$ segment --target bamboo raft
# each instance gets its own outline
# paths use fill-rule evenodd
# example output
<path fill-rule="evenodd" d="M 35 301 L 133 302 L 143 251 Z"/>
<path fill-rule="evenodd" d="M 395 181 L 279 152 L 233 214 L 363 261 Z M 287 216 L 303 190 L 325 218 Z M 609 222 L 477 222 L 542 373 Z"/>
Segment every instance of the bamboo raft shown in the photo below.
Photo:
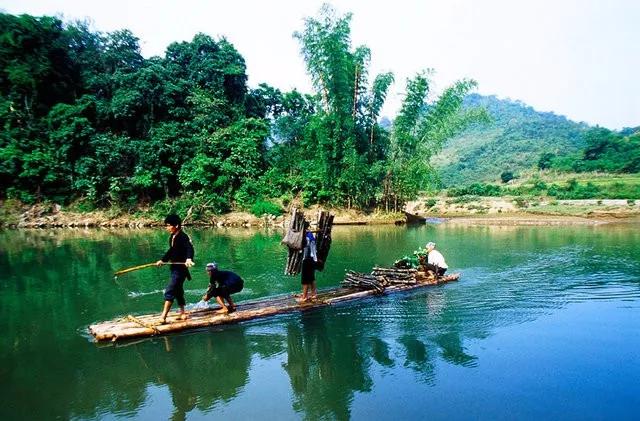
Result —
<path fill-rule="evenodd" d="M 166 324 L 160 324 L 160 314 L 134 316 L 130 315 L 109 321 L 97 323 L 88 327 L 89 333 L 99 342 L 110 341 L 114 342 L 122 340 L 160 335 L 194 329 L 241 322 L 281 314 L 308 310 L 327 306 L 341 302 L 370 296 L 410 290 L 455 281 L 460 278 L 460 272 L 437 278 L 421 276 L 419 271 L 415 282 L 410 282 L 400 276 L 397 281 L 386 285 L 381 292 L 380 288 L 364 289 L 354 286 L 344 286 L 325 290 L 318 293 L 317 299 L 301 303 L 292 295 L 271 297 L 264 299 L 242 302 L 238 305 L 235 312 L 227 314 L 218 314 L 219 307 L 192 311 L 188 313 L 189 318 L 181 321 L 177 312 L 172 312 L 168 315 Z M 359 274 L 352 272 L 345 280 L 352 279 L 348 282 L 358 282 Z"/>

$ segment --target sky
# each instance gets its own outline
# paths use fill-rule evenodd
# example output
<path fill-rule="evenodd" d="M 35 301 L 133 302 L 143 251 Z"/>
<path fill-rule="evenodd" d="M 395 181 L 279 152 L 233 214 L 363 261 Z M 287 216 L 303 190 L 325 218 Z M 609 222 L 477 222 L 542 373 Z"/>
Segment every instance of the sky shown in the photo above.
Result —
<path fill-rule="evenodd" d="M 522 101 L 540 111 L 551 111 L 574 120 L 614 129 L 640 126 L 640 0 L 402 0 L 386 1 L 356 0 L 334 0 L 329 2 L 339 14 L 352 13 L 351 33 L 353 46 L 366 45 L 371 51 L 370 80 L 377 73 L 392 71 L 396 79 L 381 114 L 393 118 L 400 107 L 407 79 L 426 69 L 434 69 L 433 80 L 436 94 L 458 79 L 471 78 L 478 82 L 477 93 Z M 120 0 L 98 1 L 76 0 L 0 0 L 0 10 L 11 14 L 56 15 L 64 20 L 89 19 L 94 30 L 106 32 L 127 28 L 139 38 L 143 56 L 163 55 L 168 44 L 177 41 L 190 41 L 197 32 L 228 39 L 245 59 L 250 86 L 266 83 L 285 91 L 293 89 L 310 93 L 312 89 L 294 32 L 303 29 L 304 17 L 316 17 L 324 0 L 235 0 L 231 1 L 199 0 Z"/>

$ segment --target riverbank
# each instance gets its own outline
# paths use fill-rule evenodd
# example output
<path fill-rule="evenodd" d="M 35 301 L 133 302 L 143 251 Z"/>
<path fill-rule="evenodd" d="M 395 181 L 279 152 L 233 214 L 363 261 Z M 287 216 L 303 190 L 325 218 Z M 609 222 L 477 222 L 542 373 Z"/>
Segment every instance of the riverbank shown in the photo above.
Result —
<path fill-rule="evenodd" d="M 498 198 L 449 198 L 427 198 L 407 203 L 406 212 L 437 222 L 480 225 L 570 225 L 581 224 L 594 225 L 615 222 L 627 222 L 634 223 L 640 221 L 640 204 L 624 200 L 571 200 L 551 201 L 504 197 Z M 0 226 L 7 228 L 135 228 L 159 226 L 163 224 L 160 218 L 143 209 L 130 213 L 113 209 L 88 212 L 71 211 L 57 204 L 40 204 L 29 206 L 6 201 L 0 203 Z M 228 214 L 191 218 L 187 221 L 188 225 L 219 227 L 281 227 L 285 225 L 287 215 L 266 215 L 259 217 L 246 212 L 232 212 Z M 402 224 L 407 222 L 403 212 L 364 212 L 351 209 L 329 209 L 335 216 L 334 225 L 347 225 Z M 314 215 L 322 207 L 314 206 L 303 210 L 308 215 Z"/>

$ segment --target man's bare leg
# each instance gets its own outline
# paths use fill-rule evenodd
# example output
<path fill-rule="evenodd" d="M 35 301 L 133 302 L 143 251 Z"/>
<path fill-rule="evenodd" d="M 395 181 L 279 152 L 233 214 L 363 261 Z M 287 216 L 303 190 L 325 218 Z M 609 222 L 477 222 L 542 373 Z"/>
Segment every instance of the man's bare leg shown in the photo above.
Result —
<path fill-rule="evenodd" d="M 185 306 L 183 305 L 181 306 L 180 307 L 180 318 L 181 320 L 185 320 L 188 319 L 188 315 L 185 311 Z"/>
<path fill-rule="evenodd" d="M 223 297 L 218 296 L 217 295 L 216 300 L 221 307 L 221 309 L 217 311 L 217 313 L 224 314 L 225 314 L 229 312 L 228 308 L 226 307 L 222 298 Z"/>
<path fill-rule="evenodd" d="M 300 301 L 302 302 L 306 302 L 308 299 L 308 293 L 309 285 L 305 284 L 303 284 L 302 286 L 303 292 L 302 290 L 302 295 Z"/>
<path fill-rule="evenodd" d="M 228 296 L 227 297 L 227 301 L 229 305 L 229 309 L 230 311 L 234 311 L 236 310 L 236 306 L 231 297 L 231 295 L 230 295 Z"/>
<path fill-rule="evenodd" d="M 166 322 L 166 318 L 169 312 L 173 302 L 171 301 L 166 300 L 164 303 L 163 312 L 162 310 L 161 318 L 161 322 L 164 323 Z"/>

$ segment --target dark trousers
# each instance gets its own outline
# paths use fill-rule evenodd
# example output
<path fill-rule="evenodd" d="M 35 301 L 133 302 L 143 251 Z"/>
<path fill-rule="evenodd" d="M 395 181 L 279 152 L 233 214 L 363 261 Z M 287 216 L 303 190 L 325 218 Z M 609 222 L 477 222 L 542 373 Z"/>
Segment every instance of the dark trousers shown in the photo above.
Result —
<path fill-rule="evenodd" d="M 187 276 L 187 272 L 178 268 L 174 269 L 172 268 L 170 272 L 171 274 L 171 279 L 165 290 L 164 297 L 166 301 L 172 301 L 176 300 L 179 306 L 185 306 L 184 289 L 184 282 Z"/>
<path fill-rule="evenodd" d="M 305 285 L 309 285 L 315 282 L 315 273 L 316 264 L 312 258 L 306 258 L 302 261 L 301 274 L 301 284 Z"/>
<path fill-rule="evenodd" d="M 442 276 L 448 270 L 445 268 L 441 268 L 435 265 L 431 264 L 427 264 L 426 267 L 426 269 L 432 271 L 438 275 L 438 276 Z"/>

